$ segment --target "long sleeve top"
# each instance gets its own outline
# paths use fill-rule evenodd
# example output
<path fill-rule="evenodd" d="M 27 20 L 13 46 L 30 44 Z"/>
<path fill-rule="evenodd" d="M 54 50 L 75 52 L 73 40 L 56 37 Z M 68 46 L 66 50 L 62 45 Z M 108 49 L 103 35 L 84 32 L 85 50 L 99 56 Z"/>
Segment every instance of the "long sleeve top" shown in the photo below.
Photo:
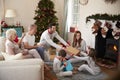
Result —
<path fill-rule="evenodd" d="M 59 59 L 55 57 L 53 63 L 53 69 L 55 73 L 58 73 L 62 71 L 65 66 L 60 64 L 62 64 L 62 63 Z"/>
<path fill-rule="evenodd" d="M 76 48 L 83 52 L 86 52 L 86 43 L 83 39 L 80 44 L 82 46 L 78 47 L 78 43 L 75 47 Z"/>
<path fill-rule="evenodd" d="M 88 65 L 94 72 L 94 74 L 97 74 L 101 71 L 99 67 L 95 64 L 94 60 L 90 57 L 89 57 L 87 61 Z"/>
<path fill-rule="evenodd" d="M 40 39 L 40 44 L 42 44 L 45 48 L 49 48 L 49 46 L 52 46 L 56 48 L 57 49 L 61 49 L 62 47 L 53 42 L 53 38 L 56 37 L 59 41 L 65 45 L 67 45 L 67 43 L 60 37 L 56 31 L 53 33 L 51 34 L 47 31 L 49 30 L 47 30 L 43 32 Z"/>

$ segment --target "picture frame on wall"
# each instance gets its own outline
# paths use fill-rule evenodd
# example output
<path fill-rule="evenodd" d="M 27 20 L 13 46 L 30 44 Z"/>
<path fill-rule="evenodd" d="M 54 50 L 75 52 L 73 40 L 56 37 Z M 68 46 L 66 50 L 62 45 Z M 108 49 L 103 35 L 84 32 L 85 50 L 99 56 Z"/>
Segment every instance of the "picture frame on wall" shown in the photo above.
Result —
<path fill-rule="evenodd" d="M 6 31 L 9 29 L 15 29 L 17 33 L 17 36 L 20 37 L 22 36 L 23 28 L 24 27 L 13 27 L 15 28 L 11 27 L 2 27 L 1 30 L 1 36 L 5 37 L 6 35 Z"/>

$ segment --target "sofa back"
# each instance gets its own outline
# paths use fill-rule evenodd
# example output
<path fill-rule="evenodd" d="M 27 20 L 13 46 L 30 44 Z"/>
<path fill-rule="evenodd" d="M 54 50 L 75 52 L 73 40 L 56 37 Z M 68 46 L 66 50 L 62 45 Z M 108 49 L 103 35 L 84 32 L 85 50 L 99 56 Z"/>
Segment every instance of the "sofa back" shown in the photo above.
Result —
<path fill-rule="evenodd" d="M 6 39 L 4 37 L 0 37 L 0 51 L 5 52 L 5 43 Z"/>

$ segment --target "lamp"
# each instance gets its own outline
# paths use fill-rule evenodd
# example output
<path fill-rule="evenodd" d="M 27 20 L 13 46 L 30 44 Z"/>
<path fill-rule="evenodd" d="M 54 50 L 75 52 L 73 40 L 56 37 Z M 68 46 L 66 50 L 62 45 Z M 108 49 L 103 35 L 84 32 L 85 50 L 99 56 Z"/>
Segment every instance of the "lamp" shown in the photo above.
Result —
<path fill-rule="evenodd" d="M 7 9 L 5 15 L 5 17 L 9 19 L 9 21 L 8 21 L 10 25 L 14 25 L 14 17 L 16 17 L 16 13 L 15 10 L 11 9 Z M 13 19 L 13 20 L 12 21 L 12 19 Z"/>
<path fill-rule="evenodd" d="M 5 17 L 8 18 L 12 18 L 16 17 L 16 15 L 15 10 L 11 9 L 10 9 L 6 10 L 6 12 Z"/>

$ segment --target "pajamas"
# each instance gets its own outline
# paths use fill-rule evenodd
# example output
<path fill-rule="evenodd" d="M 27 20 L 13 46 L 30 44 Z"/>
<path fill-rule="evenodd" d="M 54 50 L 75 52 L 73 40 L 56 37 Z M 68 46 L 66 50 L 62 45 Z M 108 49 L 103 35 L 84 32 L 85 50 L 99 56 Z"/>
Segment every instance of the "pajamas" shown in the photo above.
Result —
<path fill-rule="evenodd" d="M 87 61 L 88 64 L 84 64 L 79 67 L 78 70 L 81 71 L 87 71 L 91 74 L 94 75 L 98 75 L 96 74 L 100 73 L 100 69 L 95 63 L 91 57 L 89 57 L 89 59 Z"/>
<path fill-rule="evenodd" d="M 63 65 L 61 66 L 62 63 L 61 62 L 58 58 L 55 58 L 53 64 L 53 69 L 57 76 L 71 76 L 72 75 L 72 71 L 63 71 L 63 68 L 66 66 Z"/>

